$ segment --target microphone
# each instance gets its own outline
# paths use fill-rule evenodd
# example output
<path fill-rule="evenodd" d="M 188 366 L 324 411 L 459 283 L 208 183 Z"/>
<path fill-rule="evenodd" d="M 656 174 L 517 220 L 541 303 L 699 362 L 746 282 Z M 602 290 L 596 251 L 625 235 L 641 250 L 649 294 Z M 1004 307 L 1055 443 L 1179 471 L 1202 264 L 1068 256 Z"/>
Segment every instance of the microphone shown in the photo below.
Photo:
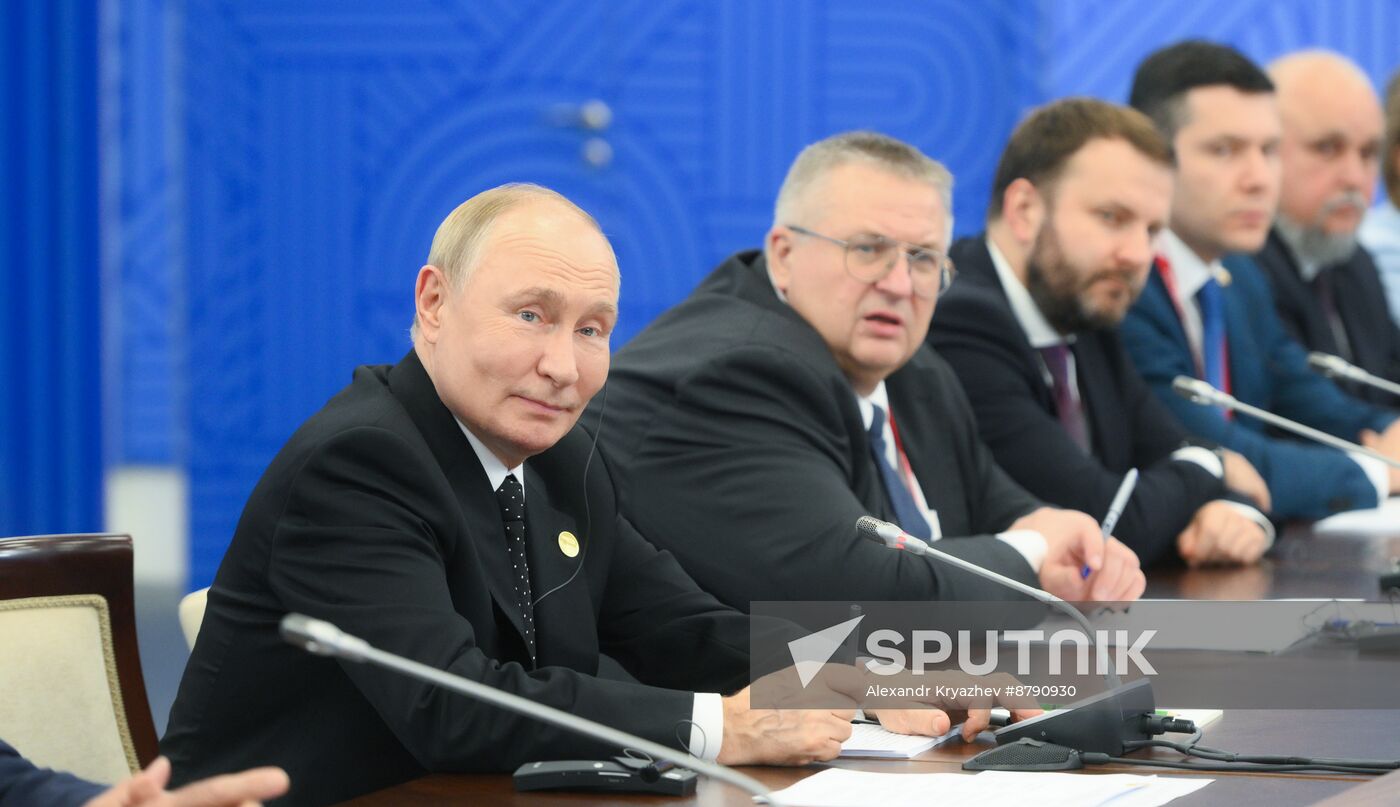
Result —
<path fill-rule="evenodd" d="M 888 547 L 918 555 L 934 557 L 959 568 L 1050 605 L 1071 617 L 1085 632 L 1089 642 L 1096 648 L 1100 666 L 1105 669 L 1110 688 L 1117 688 L 1122 685 L 1113 665 L 1109 664 L 1106 649 L 1094 642 L 1094 633 L 1087 619 L 1078 611 L 1061 598 L 1047 591 L 1029 586 L 991 570 L 939 550 L 923 540 L 905 532 L 897 525 L 866 515 L 857 520 L 856 529 L 862 537 Z"/>
<path fill-rule="evenodd" d="M 651 756 L 731 784 L 772 804 L 779 804 L 762 784 L 723 765 L 702 760 L 651 741 L 484 684 L 425 665 L 373 647 L 363 639 L 345 633 L 331 623 L 290 612 L 280 622 L 280 633 L 284 641 L 314 654 L 383 667 L 529 717 L 623 748 L 635 749 Z"/>
<path fill-rule="evenodd" d="M 1350 453 L 1357 453 L 1379 460 L 1393 468 L 1400 468 L 1400 462 L 1369 448 L 1339 438 L 1308 426 L 1240 401 L 1228 394 L 1216 389 L 1207 382 L 1186 376 L 1176 376 L 1172 383 L 1172 389 L 1180 396 L 1200 405 L 1219 406 L 1231 409 L 1307 438 Z"/>
<path fill-rule="evenodd" d="M 1095 634 L 1087 619 L 1066 601 L 1050 592 L 1029 586 L 991 570 L 944 552 L 915 536 L 908 534 L 897 525 L 866 515 L 856 521 L 859 536 L 893 549 L 934 558 L 1047 604 L 1065 614 L 1078 624 L 1095 650 L 1099 666 L 1104 669 L 1108 690 L 1078 703 L 998 729 L 995 734 L 999 746 L 1026 737 L 1081 750 L 1101 751 L 1117 755 L 1125 752 L 1127 742 L 1148 739 L 1143 720 L 1154 713 L 1155 707 L 1150 681 L 1144 678 L 1123 686 L 1104 646 L 1095 641 Z"/>
<path fill-rule="evenodd" d="M 1315 370 L 1331 378 L 1348 380 L 1373 387 L 1400 397 L 1400 385 L 1375 375 L 1337 356 L 1318 352 L 1311 352 L 1308 356 L 1308 363 Z"/>

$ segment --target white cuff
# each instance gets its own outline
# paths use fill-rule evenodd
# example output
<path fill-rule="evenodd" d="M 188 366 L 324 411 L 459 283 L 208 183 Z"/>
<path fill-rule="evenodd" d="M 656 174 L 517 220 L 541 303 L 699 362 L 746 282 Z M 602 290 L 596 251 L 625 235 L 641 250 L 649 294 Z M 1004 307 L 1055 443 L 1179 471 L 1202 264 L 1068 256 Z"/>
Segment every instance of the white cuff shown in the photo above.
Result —
<path fill-rule="evenodd" d="M 1376 458 L 1353 452 L 1348 452 L 1348 456 L 1360 466 L 1375 487 L 1377 492 L 1376 504 L 1371 506 L 1378 506 L 1386 501 L 1389 496 L 1390 488 L 1389 466 L 1380 460 Z"/>
<path fill-rule="evenodd" d="M 1198 465 L 1209 472 L 1217 479 L 1223 479 L 1224 469 L 1221 459 L 1215 452 L 1200 446 L 1186 446 L 1176 450 L 1170 455 L 1173 460 L 1190 462 Z"/>
<path fill-rule="evenodd" d="M 688 750 L 691 755 L 707 761 L 715 761 L 720 753 L 723 737 L 723 708 L 722 697 L 715 693 L 695 693 L 691 722 L 691 730 Z"/>
<path fill-rule="evenodd" d="M 1276 536 L 1276 532 L 1272 522 L 1257 509 L 1247 504 L 1230 500 L 1220 500 L 1252 520 L 1262 528 L 1266 536 L 1267 542 L 1265 552 L 1272 546 Z"/>
<path fill-rule="evenodd" d="M 1008 544 L 1023 556 L 1034 572 L 1038 575 L 1044 560 L 1048 552 L 1048 545 L 1045 537 L 1036 530 L 1022 529 L 997 534 L 996 538 Z"/>

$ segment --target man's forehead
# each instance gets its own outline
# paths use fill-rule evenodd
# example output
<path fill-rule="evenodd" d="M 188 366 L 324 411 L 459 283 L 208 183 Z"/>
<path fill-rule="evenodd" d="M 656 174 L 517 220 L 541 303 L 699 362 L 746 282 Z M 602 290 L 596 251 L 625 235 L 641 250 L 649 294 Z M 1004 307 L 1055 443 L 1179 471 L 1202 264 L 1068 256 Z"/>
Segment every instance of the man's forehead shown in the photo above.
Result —
<path fill-rule="evenodd" d="M 1106 201 L 1116 201 L 1149 210 L 1158 207 L 1165 211 L 1173 183 L 1171 168 L 1144 155 L 1125 140 L 1100 138 L 1089 142 L 1072 155 L 1056 183 L 1063 190 L 1072 189 L 1075 193 Z M 1069 194 L 1056 193 L 1058 198 Z"/>
<path fill-rule="evenodd" d="M 863 232 L 884 235 L 914 243 L 941 243 L 946 239 L 946 212 L 937 190 L 929 183 L 865 165 L 851 164 L 836 168 L 814 186 L 814 207 L 818 212 L 821 226 L 839 231 L 830 234 L 848 236 Z"/>
<path fill-rule="evenodd" d="M 559 270 L 572 269 L 585 274 L 606 273 L 615 277 L 618 272 L 615 256 L 607 239 L 593 224 L 567 208 L 545 202 L 515 209 L 502 214 L 490 228 L 480 248 L 480 269 L 493 268 L 497 271 L 519 271 L 523 269 Z"/>
<path fill-rule="evenodd" d="M 1237 134 L 1244 137 L 1277 135 L 1281 125 L 1277 100 L 1272 92 L 1247 93 L 1227 85 L 1211 85 L 1191 89 L 1184 97 L 1184 118 L 1181 131 L 1190 129 L 1200 133 L 1223 134 Z"/>

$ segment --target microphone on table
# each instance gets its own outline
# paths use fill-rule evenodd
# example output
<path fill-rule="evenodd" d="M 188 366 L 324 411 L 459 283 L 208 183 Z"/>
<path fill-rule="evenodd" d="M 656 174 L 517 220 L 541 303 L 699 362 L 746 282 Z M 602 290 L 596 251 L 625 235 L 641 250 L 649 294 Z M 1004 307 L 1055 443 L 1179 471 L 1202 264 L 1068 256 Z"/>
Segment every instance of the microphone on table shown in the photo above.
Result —
<path fill-rule="evenodd" d="M 1350 442 L 1243 402 L 1201 380 L 1179 374 L 1172 382 L 1172 389 L 1180 396 L 1197 404 L 1224 407 L 1250 416 L 1317 442 L 1352 453 L 1357 453 L 1379 460 L 1393 468 L 1400 468 L 1400 461 L 1358 444 Z"/>
<path fill-rule="evenodd" d="M 1095 633 L 1084 615 L 1060 597 L 942 551 L 922 539 L 907 533 L 897 525 L 866 515 L 856 521 L 856 530 L 861 537 L 895 550 L 934 558 L 1051 606 L 1064 613 L 1079 625 L 1094 648 L 1108 686 L 1106 691 L 1084 700 L 996 730 L 995 736 L 999 745 L 1014 743 L 1024 737 L 1084 751 L 1096 751 L 1119 755 L 1126 750 L 1128 742 L 1149 739 L 1146 723 L 1155 713 L 1155 701 L 1149 680 L 1144 678 L 1123 685 L 1104 646 L 1095 641 Z M 994 768 L 1004 770 L 1025 770 L 1027 762 Z"/>
<path fill-rule="evenodd" d="M 1394 395 L 1400 396 L 1400 385 L 1375 375 L 1337 356 L 1319 352 L 1311 352 L 1308 356 L 1308 364 L 1315 370 L 1330 378 L 1348 380 L 1379 389 Z"/>
<path fill-rule="evenodd" d="M 731 784 L 772 804 L 778 803 L 762 784 L 723 765 L 708 762 L 648 740 L 455 674 L 449 673 L 373 647 L 364 640 L 344 632 L 331 623 L 296 613 L 288 613 L 280 622 L 281 637 L 291 644 L 314 654 L 383 667 L 529 717 L 626 749 L 635 749 L 650 756 Z"/>

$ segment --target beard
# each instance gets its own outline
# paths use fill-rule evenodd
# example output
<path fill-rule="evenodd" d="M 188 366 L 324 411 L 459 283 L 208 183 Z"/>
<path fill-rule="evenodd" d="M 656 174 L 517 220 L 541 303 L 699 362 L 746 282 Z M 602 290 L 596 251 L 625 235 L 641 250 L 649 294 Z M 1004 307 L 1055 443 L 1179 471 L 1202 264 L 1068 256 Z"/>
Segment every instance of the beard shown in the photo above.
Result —
<path fill-rule="evenodd" d="M 1325 229 L 1325 222 L 1331 215 L 1339 210 L 1350 207 L 1364 214 L 1367 207 L 1366 199 L 1359 191 L 1348 191 L 1327 199 L 1311 223 L 1299 224 L 1280 212 L 1276 222 L 1281 237 L 1303 264 L 1309 264 L 1317 270 L 1349 259 L 1357 249 L 1358 243 L 1355 230 L 1342 233 L 1328 233 Z"/>
<path fill-rule="evenodd" d="M 1098 280 L 1108 277 L 1121 277 L 1128 285 L 1132 299 L 1136 299 L 1140 289 L 1129 271 L 1109 269 L 1099 270 L 1086 277 L 1066 260 L 1055 230 L 1053 219 L 1047 218 L 1036 238 L 1029 255 L 1026 283 L 1027 290 L 1049 324 L 1063 336 L 1080 332 L 1111 329 L 1120 324 L 1123 315 L 1109 310 L 1095 310 L 1086 304 L 1085 290 Z"/>

